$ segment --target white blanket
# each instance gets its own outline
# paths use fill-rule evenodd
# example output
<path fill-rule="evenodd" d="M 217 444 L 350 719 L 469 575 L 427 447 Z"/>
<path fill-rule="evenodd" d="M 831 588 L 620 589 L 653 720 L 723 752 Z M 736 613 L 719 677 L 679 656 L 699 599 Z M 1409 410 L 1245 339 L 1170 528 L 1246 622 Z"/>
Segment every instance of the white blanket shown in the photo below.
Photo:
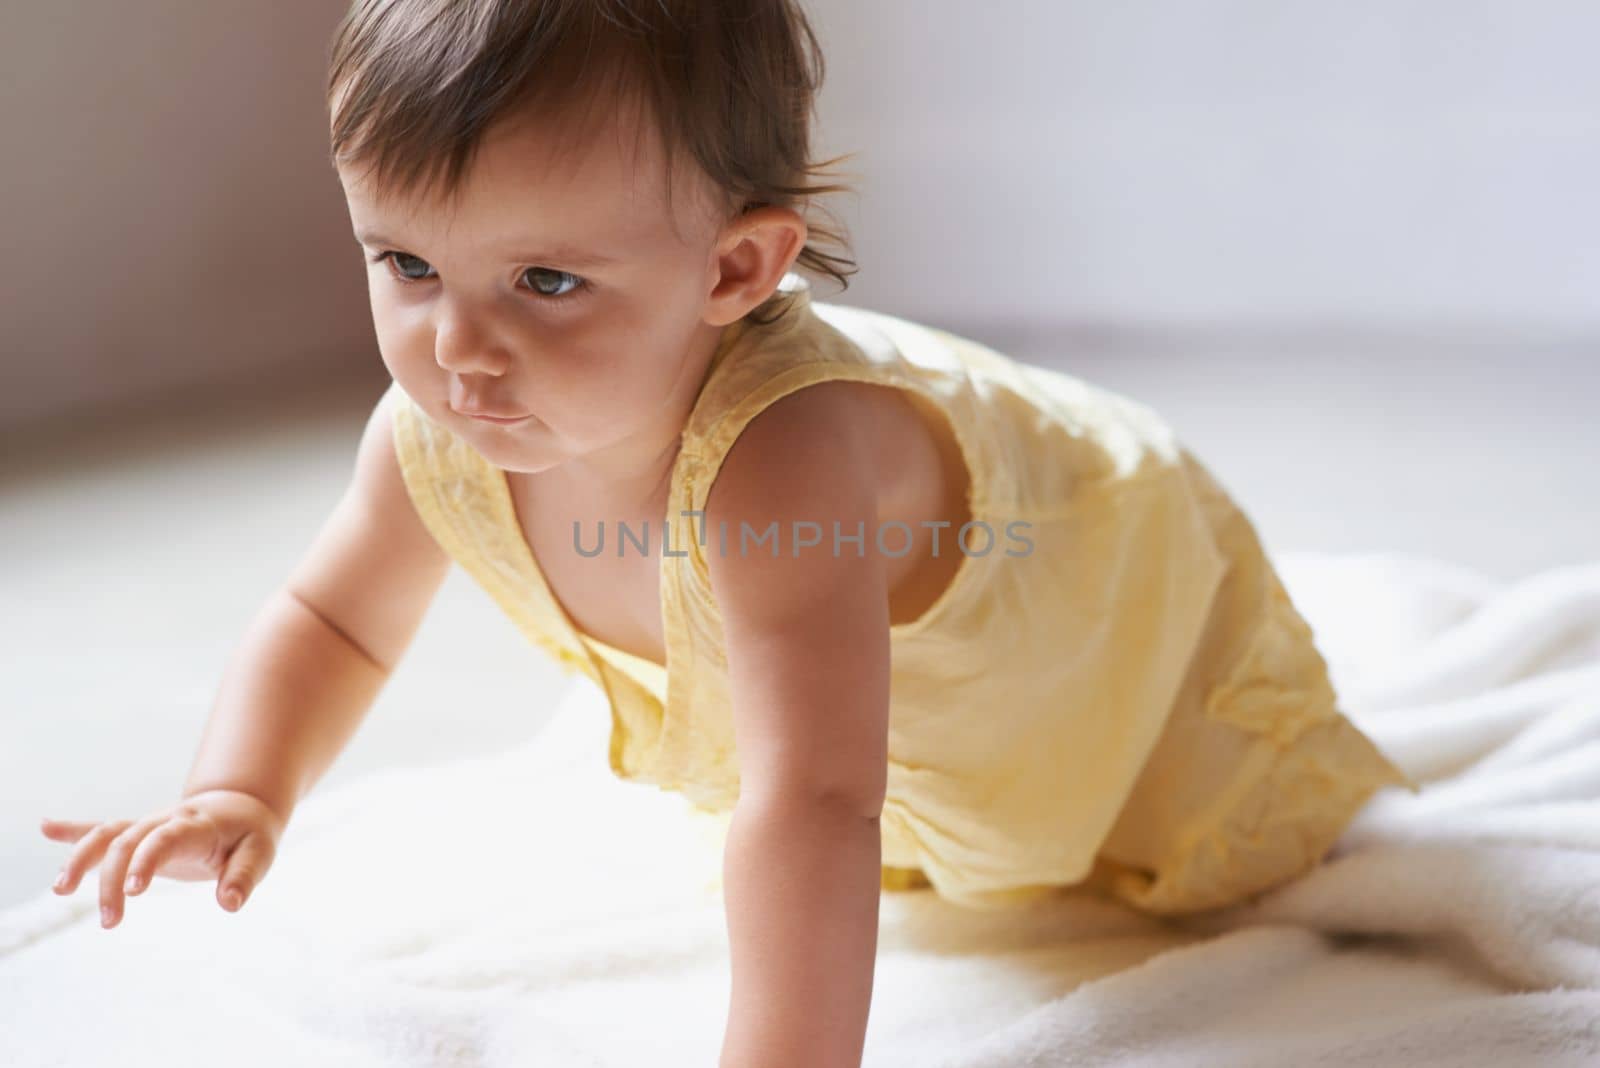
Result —
<path fill-rule="evenodd" d="M 1277 564 L 1328 658 L 1348 712 L 1426 786 L 1419 798 L 1388 789 L 1366 807 L 1322 868 L 1244 908 L 1166 923 L 1076 891 L 1024 912 L 968 913 L 923 891 L 884 894 L 866 1066 L 1157 1065 L 1591 1065 L 1600 1063 L 1600 562 L 1504 585 L 1434 562 L 1405 557 L 1286 554 Z M 158 881 L 110 932 L 96 922 L 97 873 L 67 900 L 48 893 L 0 915 L 0 1066 L 52 1065 L 609 1066 L 715 1065 L 728 997 L 727 947 L 713 834 L 675 795 L 611 779 L 605 760 L 607 715 L 598 692 L 580 678 L 550 725 L 521 749 L 490 759 L 383 773 L 304 802 L 268 878 L 238 915 L 216 906 L 213 885 Z"/>

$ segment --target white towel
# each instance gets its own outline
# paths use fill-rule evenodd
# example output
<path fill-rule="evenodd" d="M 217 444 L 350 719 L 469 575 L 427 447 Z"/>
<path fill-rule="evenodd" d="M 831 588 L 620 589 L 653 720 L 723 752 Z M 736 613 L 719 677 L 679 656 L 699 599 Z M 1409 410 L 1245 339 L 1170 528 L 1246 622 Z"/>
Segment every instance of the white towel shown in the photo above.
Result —
<path fill-rule="evenodd" d="M 1506 585 L 1433 561 L 1408 557 L 1287 554 L 1276 563 L 1328 659 L 1347 712 L 1426 787 L 1420 797 L 1386 789 L 1365 808 L 1321 868 L 1245 907 L 1165 922 L 1077 891 L 1016 913 L 970 913 L 921 891 L 884 894 L 865 1065 L 1056 1065 L 1591 1065 L 1600 1063 L 1600 565 L 1564 568 Z M 58 1065 L 609 1066 L 716 1064 L 728 998 L 727 947 L 715 839 L 677 796 L 611 779 L 605 760 L 607 714 L 598 691 L 579 679 L 550 725 L 519 750 L 485 760 L 386 772 L 308 799 L 297 813 L 268 878 L 238 915 L 217 908 L 213 885 L 157 881 L 110 932 L 98 927 L 93 876 L 68 900 L 48 893 L 0 915 L 0 1066 Z"/>

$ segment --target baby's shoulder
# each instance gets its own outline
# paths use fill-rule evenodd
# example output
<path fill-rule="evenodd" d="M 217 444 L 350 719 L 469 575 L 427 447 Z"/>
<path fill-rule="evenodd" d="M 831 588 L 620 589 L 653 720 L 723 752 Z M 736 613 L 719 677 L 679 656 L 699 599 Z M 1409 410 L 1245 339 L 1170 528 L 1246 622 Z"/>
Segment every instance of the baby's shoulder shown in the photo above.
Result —
<path fill-rule="evenodd" d="M 932 403 L 913 390 L 848 378 L 829 378 L 783 394 L 752 416 L 725 455 L 723 467 L 734 461 L 764 474 L 797 463 L 829 468 L 820 458 L 843 446 L 855 451 L 881 499 L 891 498 L 919 475 L 926 479 L 941 450 L 941 429 L 949 423 L 930 410 Z"/>
<path fill-rule="evenodd" d="M 784 540 L 794 536 L 790 521 L 808 521 L 818 525 L 810 529 L 831 546 L 835 520 L 843 536 L 852 536 L 865 524 L 865 545 L 876 545 L 882 526 L 898 523 L 913 532 L 911 545 L 886 554 L 887 579 L 894 593 L 892 612 L 915 614 L 948 579 L 953 553 L 939 554 L 929 523 L 957 528 L 971 517 L 965 501 L 971 477 L 949 424 L 932 402 L 915 391 L 848 379 L 829 379 L 783 395 L 751 420 L 728 451 L 704 507 L 712 529 L 763 529 L 776 518 Z"/>
<path fill-rule="evenodd" d="M 799 493 L 817 502 L 851 492 L 847 482 L 865 476 L 876 441 L 875 424 L 883 412 L 883 401 L 873 388 L 857 381 L 829 378 L 783 394 L 752 415 L 724 452 L 706 507 L 725 507 L 794 498 Z"/>

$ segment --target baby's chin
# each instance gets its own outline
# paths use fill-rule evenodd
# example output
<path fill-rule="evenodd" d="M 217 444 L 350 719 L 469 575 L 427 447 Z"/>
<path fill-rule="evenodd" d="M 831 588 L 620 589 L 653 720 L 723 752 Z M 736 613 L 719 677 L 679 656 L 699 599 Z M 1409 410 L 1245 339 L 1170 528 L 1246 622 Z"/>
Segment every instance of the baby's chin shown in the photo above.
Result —
<path fill-rule="evenodd" d="M 558 466 L 567 459 L 558 452 L 547 427 L 534 417 L 512 428 L 483 424 L 471 427 L 465 437 L 469 444 L 487 460 L 504 470 L 533 475 Z"/>

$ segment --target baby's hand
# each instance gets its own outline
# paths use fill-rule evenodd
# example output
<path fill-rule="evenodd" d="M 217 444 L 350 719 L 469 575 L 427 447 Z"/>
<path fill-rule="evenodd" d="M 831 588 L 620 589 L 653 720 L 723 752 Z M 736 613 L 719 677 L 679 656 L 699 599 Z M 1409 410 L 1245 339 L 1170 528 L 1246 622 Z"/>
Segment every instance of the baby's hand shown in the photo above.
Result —
<path fill-rule="evenodd" d="M 198 793 L 171 807 L 137 821 L 119 820 L 97 823 L 44 819 L 40 830 L 52 840 L 79 843 L 52 888 L 58 895 L 71 893 L 86 870 L 102 858 L 100 897 L 102 927 L 113 927 L 121 918 L 124 891 L 133 895 L 143 890 L 157 873 L 182 881 L 200 881 L 218 877 L 217 901 L 225 909 L 236 912 L 269 869 L 286 821 L 262 801 L 237 790 L 215 789 Z"/>

